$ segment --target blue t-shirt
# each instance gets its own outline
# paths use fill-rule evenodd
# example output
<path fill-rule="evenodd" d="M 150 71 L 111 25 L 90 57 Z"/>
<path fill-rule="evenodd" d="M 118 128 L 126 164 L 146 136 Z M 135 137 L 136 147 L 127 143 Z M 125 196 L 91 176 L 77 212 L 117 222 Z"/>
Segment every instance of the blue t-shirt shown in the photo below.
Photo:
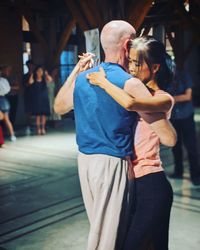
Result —
<path fill-rule="evenodd" d="M 192 88 L 192 80 L 190 76 L 186 70 L 182 70 L 184 71 L 176 71 L 175 77 L 174 80 L 174 84 L 170 87 L 168 91 L 172 96 L 181 95 L 185 93 L 186 89 L 191 88 Z M 194 113 L 194 109 L 192 101 L 186 101 L 184 102 L 179 102 L 175 104 L 172 111 L 171 118 L 173 120 L 179 119 L 183 119 L 187 118 L 193 114 Z"/>
<path fill-rule="evenodd" d="M 99 66 L 87 71 L 80 73 L 76 80 L 74 94 L 74 111 L 75 115 L 77 143 L 79 148 L 79 151 L 86 154 L 104 154 L 122 158 L 129 155 L 132 156 L 133 152 L 133 130 L 136 123 L 136 118 L 137 114 L 134 112 L 129 112 L 122 107 L 102 89 L 100 87 L 91 85 L 86 78 L 86 74 L 95 71 L 99 71 Z M 107 79 L 119 87 L 123 89 L 126 81 L 132 77 L 131 75 L 124 71 L 124 70 L 120 65 L 112 63 L 101 63 L 100 66 L 104 68 Z"/>

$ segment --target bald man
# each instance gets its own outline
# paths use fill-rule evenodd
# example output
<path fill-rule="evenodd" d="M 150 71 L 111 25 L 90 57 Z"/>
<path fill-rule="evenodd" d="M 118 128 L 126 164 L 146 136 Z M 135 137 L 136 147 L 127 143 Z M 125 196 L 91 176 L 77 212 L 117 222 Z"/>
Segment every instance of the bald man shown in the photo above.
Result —
<path fill-rule="evenodd" d="M 129 40 L 135 38 L 135 29 L 128 23 L 121 20 L 108 22 L 103 28 L 101 34 L 101 42 L 105 55 L 105 61 L 98 66 L 83 72 L 79 74 L 79 66 L 76 66 L 72 73 L 58 94 L 55 101 L 55 111 L 60 114 L 64 114 L 74 107 L 76 126 L 77 143 L 79 148 L 78 163 L 79 174 L 83 198 L 90 224 L 90 229 L 87 250 L 113 250 L 120 247 L 123 237 L 116 243 L 117 235 L 119 230 L 118 226 L 123 214 L 121 209 L 126 207 L 127 198 L 128 180 L 127 176 L 129 160 L 133 155 L 133 138 L 134 128 L 136 124 L 136 113 L 127 111 L 116 102 L 103 90 L 96 86 L 91 86 L 86 77 L 89 72 L 99 71 L 99 66 L 103 68 L 106 74 L 107 79 L 126 91 L 131 95 L 137 97 L 151 97 L 151 95 L 141 81 L 133 77 L 125 71 L 127 63 L 128 50 L 127 47 Z M 126 228 L 119 232 L 126 232 Z"/>

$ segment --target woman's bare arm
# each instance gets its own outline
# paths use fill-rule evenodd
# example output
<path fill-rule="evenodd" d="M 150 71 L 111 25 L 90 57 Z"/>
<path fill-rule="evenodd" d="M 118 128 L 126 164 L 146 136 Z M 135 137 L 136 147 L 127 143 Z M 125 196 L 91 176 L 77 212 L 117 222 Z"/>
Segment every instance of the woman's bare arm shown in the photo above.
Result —
<path fill-rule="evenodd" d="M 44 72 L 45 78 L 46 83 L 50 83 L 54 80 L 53 79 L 51 76 L 52 75 L 49 75 L 48 71 L 46 71 Z"/>
<path fill-rule="evenodd" d="M 31 74 L 30 75 L 28 81 L 28 85 L 30 85 L 34 83 L 33 73 Z"/>
<path fill-rule="evenodd" d="M 171 99 L 167 96 L 162 95 L 160 96 L 151 96 L 143 98 L 142 97 L 138 98 L 139 97 L 136 98 L 128 94 L 127 92 L 108 81 L 105 77 L 105 75 L 104 71 L 101 67 L 99 72 L 93 72 L 89 74 L 88 75 L 87 77 L 92 85 L 97 85 L 103 89 L 116 101 L 122 106 L 126 109 L 130 111 L 152 112 L 165 112 L 170 109 L 171 103 Z"/>
<path fill-rule="evenodd" d="M 100 67 L 100 72 L 90 73 L 87 77 L 92 84 L 98 86 L 102 88 L 115 100 L 122 106 L 126 109 L 130 111 L 137 111 L 140 115 L 149 125 L 159 137 L 161 143 L 166 146 L 174 146 L 176 143 L 176 132 L 170 122 L 166 119 L 165 112 L 169 110 L 172 104 L 172 100 L 168 96 L 162 95 L 153 97 L 150 93 L 145 93 L 145 98 L 139 97 L 142 96 L 143 95 L 141 87 L 141 82 L 136 80 L 134 82 L 134 91 L 131 84 L 127 85 L 126 92 L 108 81 L 105 77 L 104 71 Z M 138 98 L 135 98 L 127 93 L 137 93 Z M 130 87 L 133 90 L 129 90 Z M 144 113 L 149 112 L 151 113 Z"/>

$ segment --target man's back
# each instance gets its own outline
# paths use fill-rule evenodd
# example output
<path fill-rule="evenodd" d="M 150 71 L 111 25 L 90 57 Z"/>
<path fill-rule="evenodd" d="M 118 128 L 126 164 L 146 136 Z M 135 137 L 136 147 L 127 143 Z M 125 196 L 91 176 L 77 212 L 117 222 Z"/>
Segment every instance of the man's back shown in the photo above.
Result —
<path fill-rule="evenodd" d="M 98 87 L 90 85 L 86 78 L 86 74 L 92 71 L 98 71 L 97 67 L 80 74 L 76 81 L 74 95 L 75 118 L 76 122 L 77 142 L 79 147 L 79 151 L 86 154 L 105 154 L 120 157 L 124 157 L 132 154 L 133 126 L 135 121 L 135 113 L 127 111 L 118 104 L 108 95 L 103 90 Z M 132 77 L 122 69 L 118 64 L 110 63 L 102 63 L 100 66 L 104 68 L 108 79 L 121 88 L 123 88 L 126 81 Z"/>

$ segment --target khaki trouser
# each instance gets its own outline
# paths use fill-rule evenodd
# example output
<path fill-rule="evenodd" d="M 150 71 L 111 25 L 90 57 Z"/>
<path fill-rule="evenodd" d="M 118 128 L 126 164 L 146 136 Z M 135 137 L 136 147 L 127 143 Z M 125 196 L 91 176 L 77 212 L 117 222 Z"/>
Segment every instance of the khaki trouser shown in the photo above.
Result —
<path fill-rule="evenodd" d="M 128 164 L 126 160 L 106 155 L 97 154 L 87 155 L 79 153 L 78 160 L 79 175 L 83 197 L 86 209 L 90 224 L 90 230 L 88 240 L 88 245 L 87 250 L 114 250 L 116 241 L 122 203 L 128 182 L 127 176 Z"/>

